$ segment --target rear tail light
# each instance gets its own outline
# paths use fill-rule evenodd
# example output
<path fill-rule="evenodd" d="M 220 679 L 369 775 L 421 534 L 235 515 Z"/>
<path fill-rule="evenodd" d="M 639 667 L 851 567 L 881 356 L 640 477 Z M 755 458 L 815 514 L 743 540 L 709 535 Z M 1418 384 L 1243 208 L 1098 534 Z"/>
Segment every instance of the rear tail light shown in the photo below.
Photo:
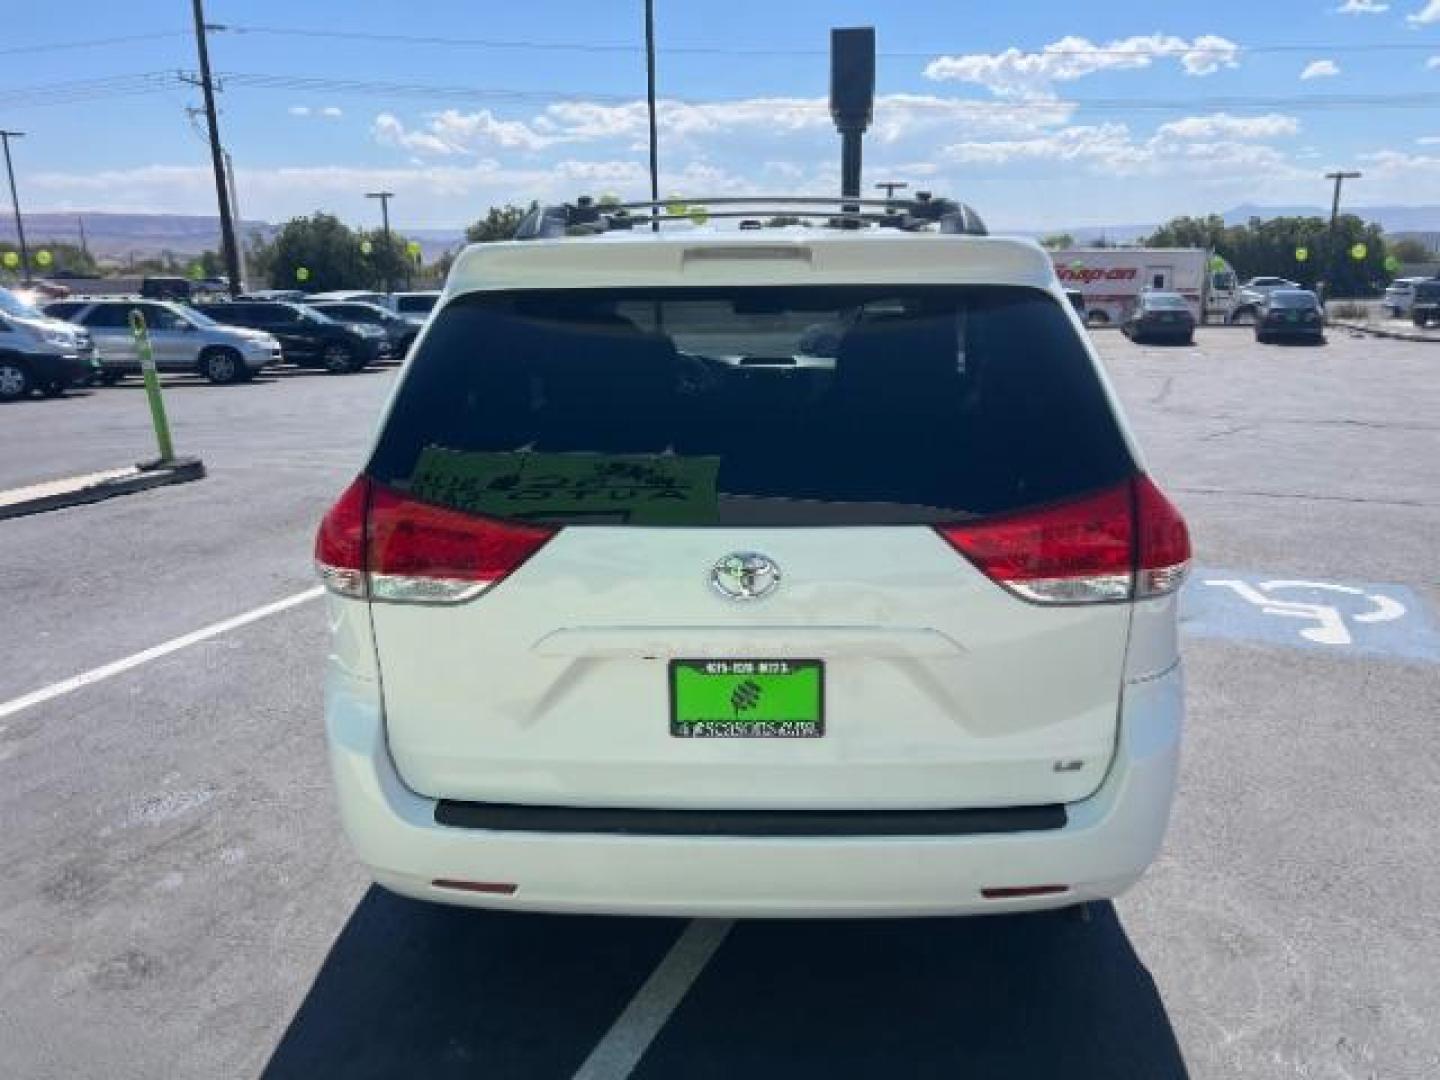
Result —
<path fill-rule="evenodd" d="M 555 535 L 555 529 L 510 523 L 432 505 L 361 477 L 349 487 L 322 521 L 316 541 L 315 560 L 323 585 L 339 595 L 396 602 L 453 603 L 473 598 L 513 572 Z"/>
<path fill-rule="evenodd" d="M 941 535 L 988 577 L 1028 601 L 1049 604 L 1111 602 L 1158 596 L 1174 591 L 1183 581 L 1191 553 L 1184 519 L 1147 476 L 1139 475 L 1114 488 L 1087 497 L 982 522 L 939 527 Z"/>

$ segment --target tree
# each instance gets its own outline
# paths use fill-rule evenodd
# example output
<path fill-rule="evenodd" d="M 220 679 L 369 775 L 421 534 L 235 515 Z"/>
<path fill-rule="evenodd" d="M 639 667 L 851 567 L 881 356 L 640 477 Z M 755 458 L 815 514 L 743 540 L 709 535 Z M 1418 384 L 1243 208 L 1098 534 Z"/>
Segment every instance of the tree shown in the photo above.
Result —
<path fill-rule="evenodd" d="M 30 240 L 28 244 L 32 272 L 37 278 L 61 274 L 92 274 L 97 272 L 97 264 L 89 252 L 72 243 L 47 240 Z M 37 252 L 44 250 L 50 254 L 52 263 L 47 267 L 41 267 L 36 259 Z M 0 253 L 11 251 L 18 253 L 18 247 L 14 242 L 0 241 Z"/>
<path fill-rule="evenodd" d="M 372 289 L 401 288 L 414 271 L 413 262 L 408 254 L 406 238 L 392 231 L 387 245 L 383 229 L 358 232 L 355 241 L 361 252 L 363 268 L 360 288 Z"/>
<path fill-rule="evenodd" d="M 1433 258 L 1425 244 L 1418 240 L 1406 237 L 1389 242 L 1389 252 L 1402 264 L 1430 263 Z"/>
<path fill-rule="evenodd" d="M 1227 226 L 1218 214 L 1202 218 L 1182 217 L 1174 219 L 1140 242 L 1145 247 L 1191 247 L 1211 249 L 1230 263 L 1241 280 L 1258 275 L 1284 276 L 1311 288 L 1333 273 L 1334 280 L 1329 290 L 1331 296 L 1373 296 L 1385 280 L 1386 245 L 1379 227 L 1352 215 L 1341 215 L 1336 222 L 1335 237 L 1331 239 L 1328 220 L 1321 217 L 1252 218 L 1243 225 Z M 1363 258 L 1356 260 L 1352 254 L 1357 244 L 1365 246 Z"/>
<path fill-rule="evenodd" d="M 467 241 L 474 243 L 489 242 L 513 239 L 516 229 L 528 210 L 519 206 L 506 203 L 503 207 L 491 207 L 485 216 L 471 224 L 465 231 Z M 533 210 L 538 206 L 537 202 L 532 201 L 529 208 Z"/>
<path fill-rule="evenodd" d="M 286 223 L 269 242 L 257 236 L 250 243 L 248 259 L 252 276 L 277 288 L 301 288 L 307 291 L 325 291 L 344 288 L 379 289 L 403 286 L 415 269 L 407 252 L 408 239 L 392 231 L 387 245 L 383 231 L 353 231 L 333 215 L 318 212 L 308 217 L 297 217 Z M 299 279 L 298 270 L 306 270 L 305 280 Z"/>
<path fill-rule="evenodd" d="M 1068 233 L 1059 233 L 1041 237 L 1039 241 L 1041 246 L 1051 250 L 1061 250 L 1075 247 L 1074 237 Z"/>

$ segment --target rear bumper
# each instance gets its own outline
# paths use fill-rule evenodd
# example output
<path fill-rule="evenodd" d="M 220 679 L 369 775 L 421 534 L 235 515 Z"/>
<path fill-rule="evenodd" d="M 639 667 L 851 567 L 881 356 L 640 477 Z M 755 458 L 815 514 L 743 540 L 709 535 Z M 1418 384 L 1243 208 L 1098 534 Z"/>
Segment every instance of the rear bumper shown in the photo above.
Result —
<path fill-rule="evenodd" d="M 74 353 L 65 354 L 49 353 L 22 353 L 21 356 L 35 381 L 41 384 L 59 382 L 67 386 L 77 385 L 89 380 L 95 369 L 87 356 Z"/>
<path fill-rule="evenodd" d="M 1056 907 L 1118 895 L 1137 880 L 1157 854 L 1166 827 L 1175 784 L 1183 715 L 1183 681 L 1180 669 L 1127 687 L 1117 750 L 1110 772 L 1095 796 L 1067 805 L 1063 828 L 975 835 L 766 837 L 494 831 L 436 824 L 437 803 L 405 788 L 386 749 L 384 721 L 374 683 L 349 675 L 332 662 L 326 689 L 327 734 L 342 820 L 350 841 L 378 882 L 403 895 L 454 904 L 530 911 L 721 917 L 883 917 L 1017 912 Z M 980 890 L 1054 884 L 1070 887 L 1057 895 L 988 899 Z M 432 884 L 437 879 L 514 885 L 510 895 L 462 892 Z"/>

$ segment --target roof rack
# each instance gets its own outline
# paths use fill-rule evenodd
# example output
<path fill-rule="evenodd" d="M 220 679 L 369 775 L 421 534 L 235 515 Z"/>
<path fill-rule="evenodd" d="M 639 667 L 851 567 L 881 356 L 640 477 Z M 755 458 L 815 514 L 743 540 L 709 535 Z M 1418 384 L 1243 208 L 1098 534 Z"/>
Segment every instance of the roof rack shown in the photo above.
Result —
<path fill-rule="evenodd" d="M 549 239 L 628 230 L 651 223 L 666 224 L 691 220 L 694 213 L 703 213 L 707 219 L 751 219 L 765 215 L 822 220 L 827 227 L 857 229 L 870 225 L 914 232 L 936 227 L 945 234 L 987 235 L 986 227 L 977 213 L 967 205 L 920 190 L 911 198 L 870 199 L 846 197 L 786 196 L 722 196 L 635 202 L 598 201 L 589 196 L 578 197 L 574 203 L 534 207 L 521 221 L 513 237 L 517 240 Z"/>

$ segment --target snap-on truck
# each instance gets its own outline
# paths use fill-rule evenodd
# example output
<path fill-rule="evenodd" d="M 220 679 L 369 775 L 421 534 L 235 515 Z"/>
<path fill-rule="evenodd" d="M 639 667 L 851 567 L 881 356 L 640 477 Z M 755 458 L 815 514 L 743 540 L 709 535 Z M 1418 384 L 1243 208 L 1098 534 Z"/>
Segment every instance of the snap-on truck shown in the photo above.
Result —
<path fill-rule="evenodd" d="M 1079 290 L 1084 297 L 1089 324 L 1119 326 L 1143 289 L 1173 291 L 1185 298 L 1198 322 L 1223 322 L 1232 305 L 1236 288 L 1236 275 L 1226 260 L 1202 248 L 1074 248 L 1051 252 L 1059 280 L 1067 288 Z"/>

